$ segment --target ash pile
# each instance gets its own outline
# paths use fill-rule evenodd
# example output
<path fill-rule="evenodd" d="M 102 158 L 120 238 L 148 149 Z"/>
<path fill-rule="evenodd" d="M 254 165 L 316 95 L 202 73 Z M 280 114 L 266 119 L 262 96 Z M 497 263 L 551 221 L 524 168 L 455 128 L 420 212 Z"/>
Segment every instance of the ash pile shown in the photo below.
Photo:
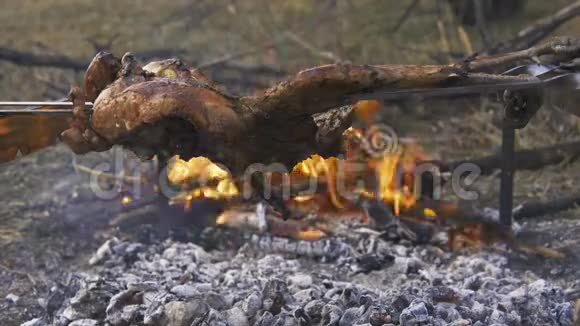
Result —
<path fill-rule="evenodd" d="M 302 241 L 252 235 L 245 237 L 245 243 L 234 250 L 207 250 L 195 243 L 170 240 L 147 244 L 110 238 L 96 251 L 90 261 L 91 267 L 87 272 L 71 274 L 60 286 L 53 287 L 49 295 L 38 299 L 45 308 L 45 314 L 23 324 L 27 326 L 53 325 L 90 326 L 166 325 L 173 326 L 206 325 L 552 325 L 574 325 L 574 306 L 566 296 L 566 292 L 529 272 L 519 275 L 507 267 L 507 259 L 500 252 L 488 250 L 446 252 L 435 246 L 390 242 L 371 236 L 363 237 L 356 243 L 340 238 L 312 241 Z"/>

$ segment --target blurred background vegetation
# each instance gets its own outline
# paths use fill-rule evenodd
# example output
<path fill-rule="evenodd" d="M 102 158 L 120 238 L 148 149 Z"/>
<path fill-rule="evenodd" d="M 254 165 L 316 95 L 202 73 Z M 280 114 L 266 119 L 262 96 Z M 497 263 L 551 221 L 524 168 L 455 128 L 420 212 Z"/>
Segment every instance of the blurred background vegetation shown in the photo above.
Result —
<path fill-rule="evenodd" d="M 264 67 L 282 73 L 268 75 L 277 78 L 310 66 L 337 61 L 348 61 L 358 63 L 410 63 L 423 64 L 453 61 L 484 48 L 483 40 L 494 43 L 514 37 L 517 32 L 533 21 L 550 14 L 575 1 L 567 0 L 485 0 L 489 7 L 486 15 L 488 35 L 483 37 L 469 13 L 455 14 L 459 7 L 471 0 L 317 0 L 169 0 L 5 0 L 0 11 L 0 47 L 39 54 L 62 55 L 88 62 L 98 50 L 108 50 L 120 56 L 125 52 L 144 53 L 155 51 L 163 56 L 179 56 L 195 66 L 208 66 L 217 61 L 234 62 L 239 66 Z M 0 60 L 0 100 L 34 100 L 59 98 L 66 94 L 70 83 L 79 83 L 82 77 L 80 70 L 22 66 Z M 580 22 L 573 20 L 559 28 L 555 35 L 580 35 Z M 238 70 L 235 79 L 243 81 L 255 70 Z M 267 81 L 253 86 L 261 89 L 267 85 Z"/>

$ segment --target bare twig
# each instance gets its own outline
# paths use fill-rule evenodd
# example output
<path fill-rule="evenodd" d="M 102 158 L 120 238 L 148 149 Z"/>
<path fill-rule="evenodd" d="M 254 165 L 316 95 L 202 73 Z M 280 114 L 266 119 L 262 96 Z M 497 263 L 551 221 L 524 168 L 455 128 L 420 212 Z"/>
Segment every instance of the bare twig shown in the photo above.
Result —
<path fill-rule="evenodd" d="M 476 21 L 476 26 L 479 32 L 483 42 L 486 48 L 492 47 L 493 41 L 491 34 L 488 29 L 483 5 L 482 0 L 474 0 L 474 5 Z"/>
<path fill-rule="evenodd" d="M 542 56 L 550 55 L 560 62 L 564 62 L 580 55 L 580 39 L 571 37 L 555 37 L 548 42 L 522 50 L 499 55 L 488 55 L 478 56 L 464 63 L 464 68 L 470 71 L 480 71 L 493 68 L 499 68 L 507 64 L 513 64 L 519 61 L 540 61 L 544 63 L 553 63 L 549 59 L 541 60 Z"/>
<path fill-rule="evenodd" d="M 560 26 L 564 23 L 572 19 L 580 14 L 580 1 L 577 1 L 572 4 L 562 9 L 550 16 L 541 19 L 519 32 L 516 37 L 510 40 L 502 42 L 487 51 L 490 54 L 500 53 L 510 51 L 517 51 L 525 49 L 536 44 L 558 28 Z"/>
<path fill-rule="evenodd" d="M 20 51 L 4 47 L 0 47 L 0 60 L 9 61 L 16 64 L 30 66 L 56 67 L 57 68 L 70 69 L 78 71 L 85 70 L 89 62 L 75 59 L 66 56 L 56 55 L 39 55 L 28 52 Z"/>
<path fill-rule="evenodd" d="M 233 58 L 224 57 L 214 61 L 202 64 L 204 68 L 208 70 L 213 79 L 220 80 L 224 85 L 248 87 L 252 88 L 259 87 L 265 87 L 270 83 L 272 78 L 277 79 L 286 76 L 286 72 L 280 69 L 264 65 L 246 65 L 228 61 Z M 2 47 L 0 47 L 0 60 L 11 62 L 15 64 L 24 66 L 47 67 L 65 69 L 70 69 L 76 71 L 84 71 L 88 66 L 90 62 L 61 55 L 38 54 Z M 153 59 L 172 57 L 183 57 L 188 53 L 182 49 L 154 49 L 152 50 L 135 53 L 134 56 L 145 61 Z M 258 76 L 262 76 L 267 78 L 268 82 L 261 82 L 253 78 L 249 79 L 233 78 L 221 72 L 224 70 L 228 70 L 241 73 L 245 75 Z M 241 55 L 250 54 L 250 51 L 240 54 Z"/>
<path fill-rule="evenodd" d="M 0 47 L 0 60 L 8 61 L 19 65 L 30 66 L 49 67 L 67 69 L 71 69 L 77 71 L 84 71 L 88 66 L 90 62 L 69 57 L 62 55 L 36 54 L 31 52 L 22 51 L 4 47 Z M 158 49 L 134 54 L 136 57 L 145 60 L 162 57 L 173 56 L 185 53 L 184 50 L 162 49 Z"/>

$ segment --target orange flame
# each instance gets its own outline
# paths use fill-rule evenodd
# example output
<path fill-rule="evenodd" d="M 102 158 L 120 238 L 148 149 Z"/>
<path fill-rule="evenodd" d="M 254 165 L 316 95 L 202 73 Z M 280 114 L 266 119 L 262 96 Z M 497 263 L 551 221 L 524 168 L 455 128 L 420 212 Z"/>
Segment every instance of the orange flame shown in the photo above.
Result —
<path fill-rule="evenodd" d="M 294 166 L 288 175 L 272 175 L 273 185 L 279 185 L 283 179 L 289 177 L 292 183 L 314 180 L 318 187 L 316 192 L 303 195 L 296 195 L 289 199 L 289 204 L 312 209 L 338 211 L 356 209 L 343 191 L 346 187 L 351 194 L 381 200 L 390 205 L 394 214 L 398 215 L 416 205 L 417 197 L 413 192 L 415 188 L 413 172 L 417 160 L 427 158 L 423 151 L 416 145 L 412 143 L 403 144 L 394 150 L 383 154 L 377 157 L 369 155 L 361 145 L 365 139 L 365 127 L 349 128 L 344 134 L 345 158 L 325 157 L 315 154 Z M 228 200 L 240 198 L 240 188 L 228 172 L 204 157 L 196 157 L 186 161 L 176 157 L 170 162 L 167 176 L 170 183 L 184 190 L 171 202 L 184 203 L 187 209 L 193 200 L 205 198 Z M 375 120 L 379 105 L 376 101 L 361 101 L 355 105 L 355 113 L 367 124 Z M 353 172 L 348 169 L 349 165 L 363 166 Z"/>
<path fill-rule="evenodd" d="M 194 157 L 188 161 L 182 160 L 178 155 L 169 162 L 167 173 L 167 178 L 170 184 L 180 187 L 183 190 L 174 198 L 172 198 L 172 203 L 180 203 L 184 204 L 186 209 L 191 208 L 191 202 L 197 199 L 207 198 L 216 199 L 230 199 L 238 196 L 240 192 L 233 179 L 229 173 L 205 157 Z"/>

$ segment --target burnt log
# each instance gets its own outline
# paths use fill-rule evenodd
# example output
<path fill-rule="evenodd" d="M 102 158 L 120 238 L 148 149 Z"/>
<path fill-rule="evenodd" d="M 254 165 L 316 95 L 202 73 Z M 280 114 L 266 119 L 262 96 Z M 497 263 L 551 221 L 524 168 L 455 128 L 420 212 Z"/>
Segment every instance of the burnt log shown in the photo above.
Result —
<path fill-rule="evenodd" d="M 513 216 L 515 220 L 521 219 L 537 217 L 553 214 L 563 211 L 576 208 L 580 206 L 580 194 L 575 194 L 569 196 L 547 200 L 524 202 L 515 209 Z"/>
<path fill-rule="evenodd" d="M 547 166 L 572 161 L 580 157 L 580 141 L 554 145 L 537 149 L 523 150 L 515 153 L 513 165 L 515 170 L 535 170 L 543 168 Z M 482 175 L 492 175 L 496 170 L 501 168 L 503 158 L 501 154 L 497 154 L 477 159 L 463 160 L 445 163 L 438 163 L 441 172 L 452 172 L 459 166 L 463 164 L 474 164 L 480 168 Z"/>

